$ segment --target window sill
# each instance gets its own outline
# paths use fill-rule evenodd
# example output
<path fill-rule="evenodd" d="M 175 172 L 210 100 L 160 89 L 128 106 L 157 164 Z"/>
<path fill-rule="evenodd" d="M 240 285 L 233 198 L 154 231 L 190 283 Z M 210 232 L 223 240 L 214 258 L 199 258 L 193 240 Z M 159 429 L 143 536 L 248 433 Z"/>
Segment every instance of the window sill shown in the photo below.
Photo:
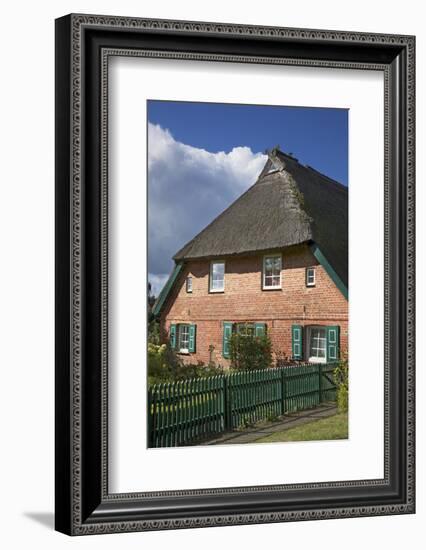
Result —
<path fill-rule="evenodd" d="M 176 353 L 180 355 L 190 355 L 190 352 L 187 350 L 178 350 Z"/>
<path fill-rule="evenodd" d="M 278 287 L 262 287 L 262 290 L 267 291 L 278 291 L 282 290 L 282 289 L 281 285 L 280 287 L 276 286 Z"/>
<path fill-rule="evenodd" d="M 222 294 L 226 291 L 222 290 L 209 290 L 209 294 Z"/>

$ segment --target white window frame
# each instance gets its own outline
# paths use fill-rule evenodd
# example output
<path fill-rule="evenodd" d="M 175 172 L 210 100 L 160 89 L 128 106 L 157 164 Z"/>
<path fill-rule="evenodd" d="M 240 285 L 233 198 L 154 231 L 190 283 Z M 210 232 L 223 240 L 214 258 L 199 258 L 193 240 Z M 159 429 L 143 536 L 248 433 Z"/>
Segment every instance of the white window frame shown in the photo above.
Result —
<path fill-rule="evenodd" d="M 282 268 L 283 270 L 282 254 L 268 254 L 263 256 L 262 282 L 262 289 L 265 290 L 273 290 L 282 289 Z M 265 266 L 266 260 L 269 258 L 280 258 L 281 267 L 280 270 L 280 278 L 279 285 L 273 285 L 275 286 L 265 284 L 266 273 L 265 272 Z"/>
<path fill-rule="evenodd" d="M 188 275 L 186 279 L 186 292 L 188 293 L 192 293 L 193 289 L 192 282 L 192 276 L 190 275 Z"/>
<path fill-rule="evenodd" d="M 183 324 L 178 324 L 178 336 L 179 352 L 182 353 L 189 353 L 189 342 L 190 334 L 189 336 L 190 325 L 185 323 L 181 323 Z M 187 347 L 182 349 L 181 344 L 181 337 L 183 329 L 187 329 Z"/>
<path fill-rule="evenodd" d="M 247 330 L 248 326 L 249 327 L 253 329 L 253 336 L 255 336 L 256 328 L 256 323 L 254 322 L 236 322 L 234 323 L 233 324 L 233 332 L 236 334 L 243 336 L 247 336 L 247 334 L 242 334 L 244 333 L 240 332 L 240 329 L 244 324 Z"/>
<path fill-rule="evenodd" d="M 306 357 L 308 357 L 308 362 L 313 363 L 327 363 L 327 327 L 323 325 L 311 325 L 306 327 Z M 319 329 L 324 330 L 325 334 L 325 357 L 311 357 L 310 353 L 311 345 L 311 333 L 313 329 Z"/>
<path fill-rule="evenodd" d="M 306 276 L 305 274 L 306 280 L 306 286 L 309 287 L 314 287 L 316 284 L 316 271 L 315 267 L 309 267 L 307 268 L 306 269 Z M 309 274 L 310 270 L 313 274 L 313 281 L 311 282 L 309 282 Z"/>
<path fill-rule="evenodd" d="M 224 260 L 216 260 L 210 262 L 209 284 L 209 292 L 212 293 L 223 293 L 225 290 L 225 282 L 226 268 L 226 264 Z M 213 266 L 216 264 L 223 264 L 224 267 L 223 272 L 224 270 L 223 277 L 223 287 L 219 289 L 218 288 L 214 288 L 212 287 L 213 281 Z"/>

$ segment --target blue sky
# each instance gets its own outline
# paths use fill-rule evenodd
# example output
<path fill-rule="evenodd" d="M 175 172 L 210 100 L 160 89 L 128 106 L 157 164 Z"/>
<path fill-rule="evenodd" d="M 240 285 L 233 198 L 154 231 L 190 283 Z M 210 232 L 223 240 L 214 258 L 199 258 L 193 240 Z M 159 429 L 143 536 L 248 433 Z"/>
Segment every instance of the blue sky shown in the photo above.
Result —
<path fill-rule="evenodd" d="M 162 101 L 148 101 L 148 117 L 150 122 L 169 129 L 175 139 L 183 143 L 212 152 L 229 151 L 234 147 L 245 145 L 255 152 L 262 152 L 277 145 L 285 152 L 290 152 L 304 164 L 308 164 L 343 184 L 348 185 L 348 111 L 344 109 L 266 106 Z"/>
<path fill-rule="evenodd" d="M 299 161 L 312 167 L 346 185 L 348 181 L 348 111 L 341 109 L 263 106 L 162 101 L 148 101 L 148 276 L 155 294 L 159 293 L 173 267 L 173 255 L 254 183 L 266 160 L 264 151 L 278 145 L 285 152 L 293 154 Z"/>

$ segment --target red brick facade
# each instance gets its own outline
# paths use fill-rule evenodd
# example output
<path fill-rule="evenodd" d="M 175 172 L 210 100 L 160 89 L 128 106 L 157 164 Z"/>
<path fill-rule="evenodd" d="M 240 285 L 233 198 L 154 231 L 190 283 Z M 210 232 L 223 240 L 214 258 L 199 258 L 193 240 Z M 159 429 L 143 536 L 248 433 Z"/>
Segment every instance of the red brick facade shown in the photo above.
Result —
<path fill-rule="evenodd" d="M 193 363 L 198 361 L 207 362 L 212 359 L 216 364 L 228 365 L 229 361 L 222 356 L 223 336 L 223 322 L 261 322 L 267 324 L 267 332 L 271 339 L 275 356 L 292 358 L 292 325 L 338 325 L 340 329 L 340 344 L 341 354 L 346 354 L 348 350 L 348 302 L 325 270 L 314 257 L 307 245 L 303 245 L 282 251 L 282 282 L 280 290 L 262 290 L 262 270 L 264 253 L 258 255 L 218 258 L 225 261 L 225 289 L 223 293 L 209 293 L 210 260 L 189 261 L 184 267 L 167 299 L 160 318 L 163 340 L 168 337 L 171 324 L 189 323 L 196 324 L 196 352 L 182 356 L 185 361 Z M 306 267 L 315 267 L 315 287 L 306 287 Z M 192 277 L 192 293 L 187 293 L 185 281 L 188 275 Z"/>

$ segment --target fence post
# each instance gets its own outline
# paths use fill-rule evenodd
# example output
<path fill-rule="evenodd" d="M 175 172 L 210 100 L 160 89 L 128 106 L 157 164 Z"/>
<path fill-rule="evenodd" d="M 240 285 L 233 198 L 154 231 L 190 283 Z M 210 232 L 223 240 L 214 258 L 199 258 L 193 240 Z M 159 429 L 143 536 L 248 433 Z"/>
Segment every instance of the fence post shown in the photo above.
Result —
<path fill-rule="evenodd" d="M 223 405 L 224 423 L 224 431 L 225 431 L 230 428 L 229 400 L 229 396 L 230 392 L 229 391 L 228 382 L 229 376 L 227 375 L 223 375 L 223 401 L 224 407 Z"/>
<path fill-rule="evenodd" d="M 284 415 L 286 411 L 286 377 L 285 368 L 282 367 L 281 370 L 281 414 Z"/>
<path fill-rule="evenodd" d="M 319 386 L 318 384 L 319 392 L 319 403 L 322 403 L 323 399 L 323 379 L 322 381 L 323 374 L 322 369 L 322 365 L 320 362 L 318 365 L 318 366 Z"/>

